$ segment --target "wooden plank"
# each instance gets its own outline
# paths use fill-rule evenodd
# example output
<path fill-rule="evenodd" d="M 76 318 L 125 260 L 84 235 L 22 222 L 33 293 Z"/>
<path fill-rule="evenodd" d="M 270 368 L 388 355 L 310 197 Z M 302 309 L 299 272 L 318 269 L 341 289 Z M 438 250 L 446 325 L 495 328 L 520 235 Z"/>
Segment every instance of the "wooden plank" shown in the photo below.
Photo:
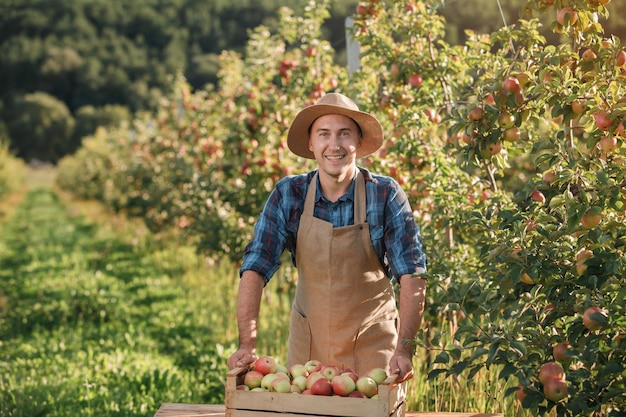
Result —
<path fill-rule="evenodd" d="M 186 404 L 164 403 L 157 412 L 154 417 L 306 417 L 301 414 L 282 413 L 253 410 L 227 410 L 224 405 Z M 503 417 L 503 414 L 495 413 L 474 413 L 452 412 L 428 412 L 406 411 L 404 417 Z M 400 414 L 393 413 L 394 417 Z"/>
<path fill-rule="evenodd" d="M 186 417 L 190 416 L 199 417 L 224 417 L 225 413 L 225 405 L 191 404 L 169 403 L 164 403 L 157 412 L 154 417 Z"/>

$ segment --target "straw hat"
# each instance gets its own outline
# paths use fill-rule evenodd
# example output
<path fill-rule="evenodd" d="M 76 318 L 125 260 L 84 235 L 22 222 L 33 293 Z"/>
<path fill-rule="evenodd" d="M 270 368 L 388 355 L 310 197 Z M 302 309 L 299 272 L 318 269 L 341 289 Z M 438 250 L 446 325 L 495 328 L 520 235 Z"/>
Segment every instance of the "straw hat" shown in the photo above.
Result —
<path fill-rule="evenodd" d="M 362 140 L 361 145 L 357 150 L 357 158 L 366 156 L 378 150 L 382 144 L 383 140 L 383 135 L 382 128 L 378 120 L 370 114 L 365 112 L 359 111 L 358 107 L 350 98 L 338 93 L 328 93 L 318 100 L 315 104 L 305 108 L 298 113 L 294 119 L 288 131 L 287 142 L 289 148 L 294 154 L 310 159 L 315 159 L 314 155 L 309 149 L 309 129 L 315 120 L 323 115 L 336 114 L 347 116 L 354 120 L 360 128 L 362 133 Z"/>

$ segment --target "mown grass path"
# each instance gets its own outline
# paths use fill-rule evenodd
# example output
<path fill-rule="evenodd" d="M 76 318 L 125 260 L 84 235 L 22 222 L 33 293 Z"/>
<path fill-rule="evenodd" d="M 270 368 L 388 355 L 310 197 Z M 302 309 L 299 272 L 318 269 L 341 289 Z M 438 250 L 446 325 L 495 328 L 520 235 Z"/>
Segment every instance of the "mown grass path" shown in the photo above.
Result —
<path fill-rule="evenodd" d="M 123 236 L 71 212 L 53 189 L 44 187 L 28 191 L 21 203 L 0 225 L 0 416 L 68 416 L 87 415 L 128 416 L 152 416 L 162 402 L 222 403 L 226 369 L 223 345 L 229 340 L 229 313 L 235 310 L 228 300 L 234 279 L 222 276 L 232 271 L 207 271 L 206 276 L 189 279 L 187 267 L 198 262 L 193 253 L 179 249 L 173 255 L 166 243 L 144 243 L 130 232 Z"/>

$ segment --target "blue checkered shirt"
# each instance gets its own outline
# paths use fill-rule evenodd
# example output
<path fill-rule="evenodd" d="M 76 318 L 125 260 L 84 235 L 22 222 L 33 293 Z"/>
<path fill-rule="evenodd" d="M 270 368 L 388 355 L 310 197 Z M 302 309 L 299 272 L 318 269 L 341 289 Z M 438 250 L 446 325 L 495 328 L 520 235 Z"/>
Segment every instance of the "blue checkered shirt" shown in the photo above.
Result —
<path fill-rule="evenodd" d="M 415 222 L 410 205 L 404 192 L 396 181 L 390 177 L 372 174 L 364 168 L 359 168 L 364 176 L 366 191 L 366 220 L 369 225 L 370 235 L 373 247 L 388 276 L 397 278 L 404 274 L 421 273 L 426 272 L 426 257 L 422 250 L 420 230 Z M 305 174 L 285 177 L 278 182 L 268 199 L 255 227 L 253 240 L 246 246 L 240 273 L 246 270 L 256 271 L 268 282 L 280 266 L 282 253 L 287 249 L 295 266 L 296 237 L 308 187 L 316 171 Z M 354 218 L 354 206 L 353 201 L 355 180 L 349 191 L 335 202 L 328 201 L 318 190 L 315 200 L 314 216 L 331 223 L 336 227 L 352 225 Z"/>

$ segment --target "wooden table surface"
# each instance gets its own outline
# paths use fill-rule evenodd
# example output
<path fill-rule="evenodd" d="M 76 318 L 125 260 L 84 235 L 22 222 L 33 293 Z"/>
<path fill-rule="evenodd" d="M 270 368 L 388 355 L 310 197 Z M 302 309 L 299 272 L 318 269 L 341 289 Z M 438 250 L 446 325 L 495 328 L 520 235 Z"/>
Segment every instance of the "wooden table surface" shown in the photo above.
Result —
<path fill-rule="evenodd" d="M 225 405 L 188 404 L 164 403 L 153 417 L 225 417 Z M 409 411 L 405 413 L 406 417 L 502 417 L 502 414 L 468 413 L 446 412 L 415 412 Z"/>

